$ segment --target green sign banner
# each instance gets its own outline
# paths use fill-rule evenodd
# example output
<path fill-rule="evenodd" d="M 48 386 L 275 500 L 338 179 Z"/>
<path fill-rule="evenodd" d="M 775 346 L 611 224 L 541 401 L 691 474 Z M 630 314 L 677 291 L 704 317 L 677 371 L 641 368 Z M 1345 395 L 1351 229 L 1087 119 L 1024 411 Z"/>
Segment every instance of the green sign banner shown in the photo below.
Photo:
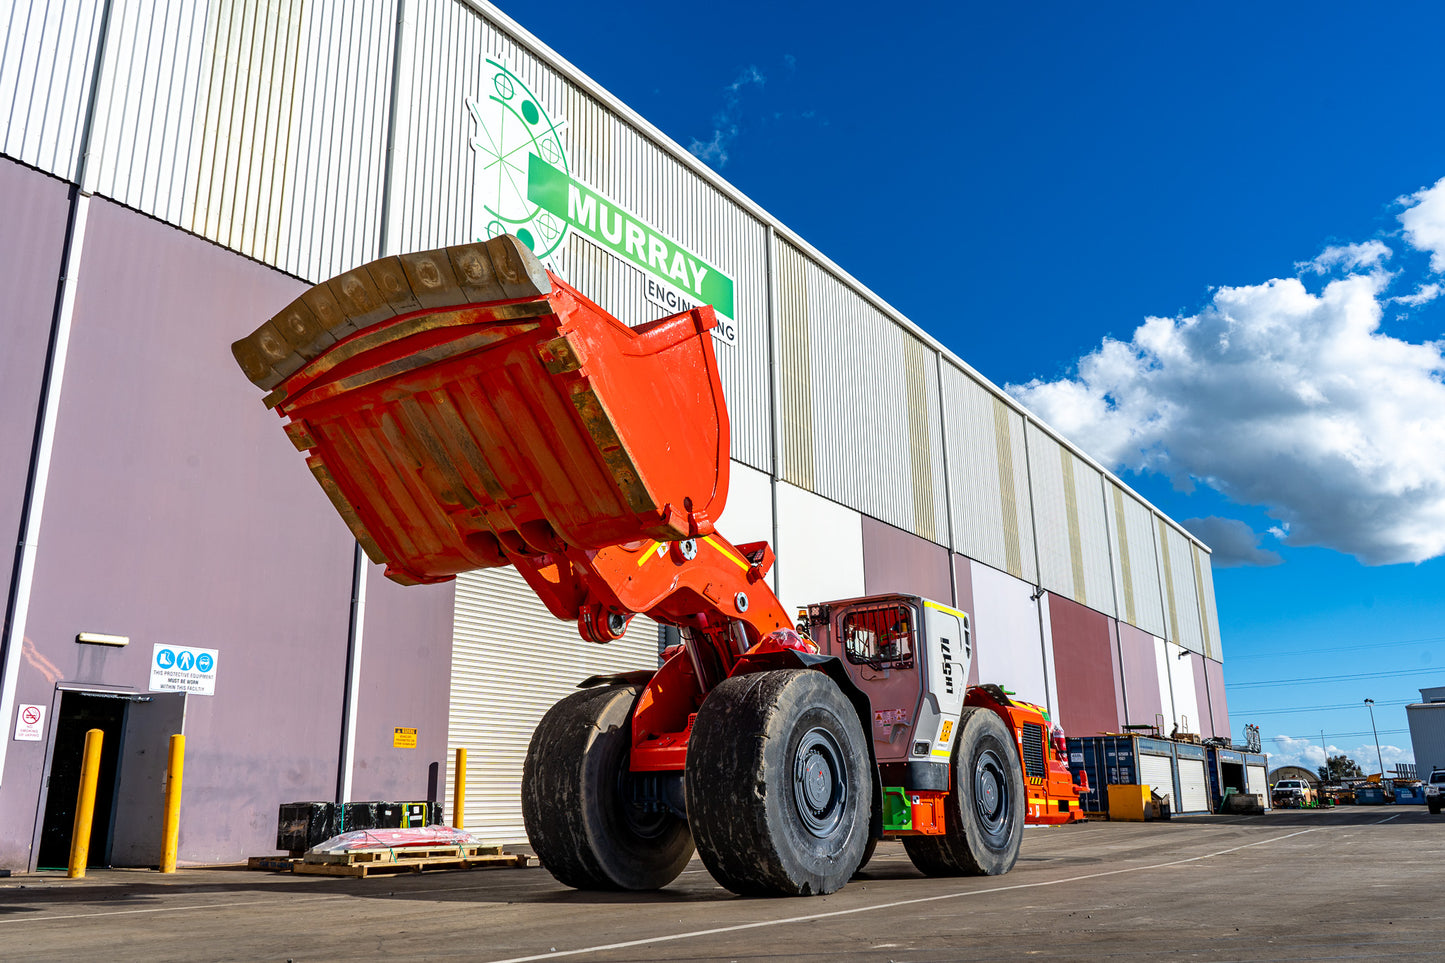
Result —
<path fill-rule="evenodd" d="M 553 166 L 535 154 L 529 157 L 527 192 L 528 199 L 543 209 L 563 219 L 601 246 L 703 303 L 712 304 L 719 315 L 734 319 L 734 281 L 598 192 Z"/>

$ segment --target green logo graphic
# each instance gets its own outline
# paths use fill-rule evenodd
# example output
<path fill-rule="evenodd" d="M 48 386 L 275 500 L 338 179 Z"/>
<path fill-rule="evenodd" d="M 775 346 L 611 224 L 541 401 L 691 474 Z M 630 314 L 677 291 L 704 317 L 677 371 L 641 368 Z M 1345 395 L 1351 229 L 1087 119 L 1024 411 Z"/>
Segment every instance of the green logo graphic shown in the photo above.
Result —
<path fill-rule="evenodd" d="M 564 171 L 570 169 L 560 136 L 566 122 L 552 115 L 525 83 L 503 63 L 490 59 L 486 62 L 491 69 L 490 90 L 484 98 L 465 98 L 465 105 L 477 127 L 469 145 L 477 156 L 476 189 L 473 194 L 472 233 L 478 240 L 513 233 L 554 270 L 561 272 L 557 264 L 568 225 L 555 215 L 528 199 L 529 160 L 536 158 Z"/>
<path fill-rule="evenodd" d="M 713 304 L 718 314 L 734 318 L 734 281 L 608 198 L 534 154 L 530 159 L 527 186 L 528 199 L 616 255 L 704 303 Z"/>

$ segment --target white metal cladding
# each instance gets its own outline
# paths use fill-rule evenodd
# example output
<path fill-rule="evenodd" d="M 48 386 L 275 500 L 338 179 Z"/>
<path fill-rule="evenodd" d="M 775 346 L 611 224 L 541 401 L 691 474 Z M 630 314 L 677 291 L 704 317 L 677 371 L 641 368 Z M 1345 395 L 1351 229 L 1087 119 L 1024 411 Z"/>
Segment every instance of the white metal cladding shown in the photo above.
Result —
<path fill-rule="evenodd" d="M 778 242 L 776 283 L 779 290 L 780 368 L 781 372 L 778 406 L 778 428 L 782 435 L 780 478 L 806 491 L 815 491 L 814 426 L 811 381 L 808 272 L 806 259 L 791 245 Z"/>
<path fill-rule="evenodd" d="M 197 107 L 207 46 L 215 47 L 214 21 L 208 34 L 207 5 L 169 0 L 135 0 L 117 4 L 113 9 L 92 143 L 92 160 L 97 166 L 93 189 L 109 198 L 172 224 L 181 223 L 191 149 L 199 131 Z M 287 39 L 299 32 L 299 1 L 289 17 L 283 12 Z M 295 64 L 294 39 L 281 42 L 283 59 Z M 264 38 L 266 23 L 262 23 L 256 36 Z"/>
<path fill-rule="evenodd" d="M 118 5 L 111 29 L 113 42 L 97 112 L 98 192 L 297 276 L 318 281 L 377 256 L 396 16 L 394 3 L 213 0 L 202 19 L 194 5 L 145 0 Z"/>
<path fill-rule="evenodd" d="M 1181 813 L 1208 812 L 1210 808 L 1209 803 L 1205 760 L 1181 758 L 1177 760 L 1180 788 L 1180 797 L 1174 810 Z"/>
<path fill-rule="evenodd" d="M 1105 495 L 1107 488 L 1102 473 L 1071 452 L 1064 450 L 1065 463 L 1071 463 L 1075 495 L 1074 504 L 1077 510 L 1081 559 L 1086 599 L 1080 599 L 1094 609 L 1111 616 L 1118 616 L 1113 570 L 1117 567 L 1112 558 L 1112 540 Z"/>
<path fill-rule="evenodd" d="M 817 264 L 780 244 L 778 273 L 783 375 L 780 414 L 784 435 L 784 479 L 933 541 L 943 542 L 947 526 L 946 508 L 942 503 L 943 477 L 941 425 L 932 350 Z"/>
<path fill-rule="evenodd" d="M 1155 516 L 1147 507 L 1127 492 L 1122 492 L 1123 526 L 1128 548 L 1126 572 L 1130 580 L 1136 619 L 1133 624 L 1157 636 L 1165 636 L 1167 632 L 1156 549 Z"/>
<path fill-rule="evenodd" d="M 1161 519 L 1161 530 L 1164 535 L 1163 547 L 1167 550 L 1168 570 L 1172 585 L 1172 593 L 1178 630 L 1177 643 L 1194 652 L 1203 653 L 1205 649 L 1193 555 L 1191 542 L 1176 529 L 1164 524 Z"/>
<path fill-rule="evenodd" d="M 1071 518 L 1066 497 L 1062 446 L 1031 424 L 1026 426 L 1028 468 L 1037 537 L 1039 585 L 1054 593 L 1088 605 L 1082 585 L 1076 585 L 1074 561 L 1075 556 L 1072 535 L 1077 535 L 1077 515 Z"/>
<path fill-rule="evenodd" d="M 1014 572 L 1027 582 L 1038 582 L 1034 512 L 1028 480 L 1025 420 L 1020 412 L 996 396 L 993 403 L 1001 466 L 999 482 L 1004 502 L 1004 522 L 1008 523 L 1011 510 L 1015 520 L 1017 535 L 1019 572 Z M 1012 471 L 1007 468 L 1005 455 L 1011 455 Z"/>
<path fill-rule="evenodd" d="M 1223 657 L 1212 573 L 1211 558 L 1209 554 L 1195 546 L 1194 551 L 1196 577 L 1199 582 L 1199 595 L 1206 621 L 1205 650 L 1206 657 L 1222 662 Z"/>
<path fill-rule="evenodd" d="M 944 415 L 949 439 L 949 476 L 954 528 L 955 551 L 999 569 L 1006 569 L 1008 555 L 1007 540 L 1018 533 L 1005 534 L 995 421 L 993 417 L 993 395 L 953 364 L 944 364 L 942 371 Z"/>
<path fill-rule="evenodd" d="M 592 674 L 651 669 L 657 666 L 657 631 L 655 623 L 635 617 L 624 638 L 604 646 L 582 641 L 573 623 L 559 621 L 549 613 L 513 567 L 462 574 L 457 581 L 449 720 L 447 790 L 454 786 L 455 747 L 468 749 L 466 827 L 493 842 L 525 842 L 525 833 L 519 806 L 519 787 L 527 747 L 536 724 L 552 705 L 575 690 L 578 682 Z"/>
<path fill-rule="evenodd" d="M 1042 703 L 1053 701 L 1041 632 L 1040 601 L 1032 599 L 1033 588 L 1030 584 L 988 566 L 975 562 L 970 565 L 974 602 L 972 629 L 980 682 L 1001 685 L 1031 702 Z"/>
<path fill-rule="evenodd" d="M 53 175 L 74 181 L 78 167 L 80 143 L 97 51 L 102 7 L 102 0 L 15 0 L 0 6 L 4 32 L 0 55 L 0 111 L 4 111 L 4 124 L 0 136 L 0 152 Z"/>
<path fill-rule="evenodd" d="M 1172 799 L 1174 792 L 1174 759 L 1172 755 L 1159 755 L 1140 753 L 1138 757 L 1140 783 L 1163 795 L 1168 794 Z"/>

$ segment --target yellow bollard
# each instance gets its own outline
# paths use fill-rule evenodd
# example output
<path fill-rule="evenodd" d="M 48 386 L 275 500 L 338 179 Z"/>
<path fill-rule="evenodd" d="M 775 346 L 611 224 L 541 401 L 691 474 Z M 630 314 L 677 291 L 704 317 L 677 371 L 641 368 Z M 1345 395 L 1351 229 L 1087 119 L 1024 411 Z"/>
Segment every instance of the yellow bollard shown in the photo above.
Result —
<path fill-rule="evenodd" d="M 453 828 L 464 829 L 464 815 L 466 780 L 466 770 L 467 752 L 466 748 L 456 748 L 455 753 L 455 763 L 453 801 Z"/>
<path fill-rule="evenodd" d="M 86 870 L 103 738 L 103 730 L 91 729 L 86 734 L 83 754 L 80 787 L 77 796 L 68 870 L 68 878 L 83 878 Z"/>
<path fill-rule="evenodd" d="M 185 735 L 175 734 L 170 737 L 168 767 L 164 796 L 165 806 L 163 829 L 163 851 L 160 866 L 161 873 L 173 873 L 176 869 L 178 846 L 179 817 L 184 763 Z"/>

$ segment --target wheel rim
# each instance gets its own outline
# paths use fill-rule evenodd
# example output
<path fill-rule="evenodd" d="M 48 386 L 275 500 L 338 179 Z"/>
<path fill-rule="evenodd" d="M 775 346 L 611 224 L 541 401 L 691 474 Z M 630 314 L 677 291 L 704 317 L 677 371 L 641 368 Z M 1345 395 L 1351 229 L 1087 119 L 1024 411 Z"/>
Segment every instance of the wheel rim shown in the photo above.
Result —
<path fill-rule="evenodd" d="M 834 832 L 842 821 L 848 799 L 847 774 L 841 746 L 833 735 L 823 728 L 815 728 L 808 731 L 800 741 L 794 754 L 793 783 L 795 807 L 805 829 L 816 837 L 825 838 Z"/>
<path fill-rule="evenodd" d="M 973 774 L 973 807 L 985 832 L 991 838 L 999 838 L 1004 835 L 1009 805 L 1009 788 L 1007 780 L 1007 771 L 999 755 L 991 748 L 981 753 L 975 764 Z"/>

